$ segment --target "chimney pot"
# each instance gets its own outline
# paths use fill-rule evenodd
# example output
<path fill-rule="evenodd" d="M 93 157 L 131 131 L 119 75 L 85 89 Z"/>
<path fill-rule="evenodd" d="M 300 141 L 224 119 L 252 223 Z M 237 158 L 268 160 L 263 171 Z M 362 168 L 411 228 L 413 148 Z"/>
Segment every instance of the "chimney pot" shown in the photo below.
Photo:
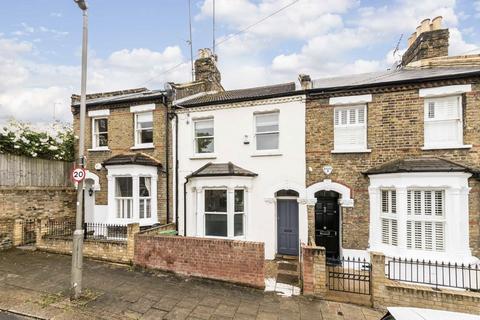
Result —
<path fill-rule="evenodd" d="M 416 35 L 417 37 L 420 36 L 421 32 L 422 33 L 421 29 L 421 25 L 419 25 L 418 27 L 417 25 L 416 31 Z"/>
<path fill-rule="evenodd" d="M 430 31 L 430 19 L 427 18 L 422 21 L 420 27 L 421 25 L 421 33 Z"/>
<path fill-rule="evenodd" d="M 441 29 L 442 25 L 443 16 L 436 16 L 432 21 L 431 26 L 431 30 L 436 30 Z"/>

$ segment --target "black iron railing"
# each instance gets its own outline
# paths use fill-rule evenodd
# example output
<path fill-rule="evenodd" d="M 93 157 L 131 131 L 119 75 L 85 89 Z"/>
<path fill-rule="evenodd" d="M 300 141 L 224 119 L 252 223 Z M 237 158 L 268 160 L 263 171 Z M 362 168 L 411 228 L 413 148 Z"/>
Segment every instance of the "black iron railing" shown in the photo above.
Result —
<path fill-rule="evenodd" d="M 100 223 L 84 223 L 84 238 L 94 240 L 121 240 L 119 241 L 127 240 L 127 226 L 125 225 L 104 224 Z"/>
<path fill-rule="evenodd" d="M 328 286 L 329 290 L 340 291 L 361 294 L 370 295 L 371 265 L 371 264 L 364 259 L 358 258 L 346 258 L 335 259 L 327 258 Z"/>
<path fill-rule="evenodd" d="M 75 221 L 73 220 L 48 220 L 45 226 L 46 230 L 43 232 L 43 237 L 72 237 L 75 229 Z"/>
<path fill-rule="evenodd" d="M 386 268 L 387 277 L 392 280 L 396 280 L 433 286 L 434 288 L 443 287 L 457 288 L 475 291 L 480 291 L 480 269 L 478 265 L 450 263 L 412 259 L 393 258 L 388 261 Z"/>

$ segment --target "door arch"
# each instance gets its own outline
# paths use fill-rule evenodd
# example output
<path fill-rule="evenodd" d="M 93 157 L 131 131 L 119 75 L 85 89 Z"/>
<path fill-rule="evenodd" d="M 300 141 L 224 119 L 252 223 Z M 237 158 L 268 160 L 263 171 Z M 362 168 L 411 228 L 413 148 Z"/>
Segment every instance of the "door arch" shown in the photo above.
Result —
<path fill-rule="evenodd" d="M 289 189 L 278 190 L 275 194 L 277 207 L 277 254 L 298 256 L 299 252 L 299 213 L 298 200 L 299 194 L 297 191 Z"/>
<path fill-rule="evenodd" d="M 326 253 L 326 257 L 336 259 L 340 258 L 340 209 L 339 202 L 340 194 L 334 191 L 321 190 L 314 194 L 316 199 L 315 208 L 315 242 L 317 246 L 325 247 Z"/>

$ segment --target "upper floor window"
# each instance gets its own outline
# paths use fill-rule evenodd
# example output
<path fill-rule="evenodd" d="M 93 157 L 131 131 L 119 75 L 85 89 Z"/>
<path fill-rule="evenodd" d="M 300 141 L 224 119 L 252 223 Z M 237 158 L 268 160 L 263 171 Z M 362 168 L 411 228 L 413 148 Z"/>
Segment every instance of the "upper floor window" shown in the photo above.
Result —
<path fill-rule="evenodd" d="M 256 148 L 257 151 L 270 150 L 279 150 L 279 112 L 272 112 L 270 113 L 256 114 L 255 117 L 255 126 Z"/>
<path fill-rule="evenodd" d="M 194 145 L 195 150 L 194 150 L 196 154 L 206 154 L 214 152 L 214 119 L 200 119 L 194 121 Z"/>
<path fill-rule="evenodd" d="M 103 149 L 108 147 L 108 119 L 106 118 L 93 118 L 92 121 L 92 149 Z"/>
<path fill-rule="evenodd" d="M 151 146 L 153 143 L 153 112 L 143 112 L 141 113 L 137 113 L 133 116 L 135 116 L 135 146 Z"/>
<path fill-rule="evenodd" d="M 407 235 L 406 239 L 408 249 L 426 250 L 435 251 L 444 251 L 445 245 L 445 194 L 445 190 L 408 190 L 407 195 L 407 222 L 406 229 Z"/>
<path fill-rule="evenodd" d="M 425 99 L 424 106 L 424 147 L 429 148 L 446 148 L 462 146 L 463 144 L 463 132 L 462 109 L 462 99 L 460 95 L 456 96 L 429 98 Z"/>
<path fill-rule="evenodd" d="M 334 151 L 347 152 L 363 151 L 367 150 L 367 136 L 366 113 L 366 105 L 358 105 L 360 106 L 336 107 L 334 109 Z"/>

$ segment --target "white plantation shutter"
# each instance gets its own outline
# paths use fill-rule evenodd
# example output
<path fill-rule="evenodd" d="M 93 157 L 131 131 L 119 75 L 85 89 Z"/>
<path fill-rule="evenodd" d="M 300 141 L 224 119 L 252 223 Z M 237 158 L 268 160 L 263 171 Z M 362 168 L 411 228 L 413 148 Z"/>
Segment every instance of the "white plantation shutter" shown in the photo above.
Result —
<path fill-rule="evenodd" d="M 453 96 L 449 97 L 435 98 L 425 100 L 425 106 L 424 141 L 426 147 L 446 147 L 463 145 L 462 105 L 461 96 Z"/>
<path fill-rule="evenodd" d="M 406 223 L 406 240 L 408 249 L 413 249 L 435 251 L 443 251 L 445 247 L 445 243 L 444 234 L 445 230 L 444 211 L 444 202 L 445 194 L 444 190 L 408 190 L 407 195 L 407 215 L 408 219 Z"/>
<path fill-rule="evenodd" d="M 338 107 L 334 109 L 334 150 L 349 151 L 362 150 L 366 149 L 366 105 L 361 106 L 343 107 Z"/>
<path fill-rule="evenodd" d="M 398 244 L 398 223 L 396 213 L 396 190 L 381 190 L 381 209 L 382 239 L 382 243 L 390 245 L 397 246 Z"/>

